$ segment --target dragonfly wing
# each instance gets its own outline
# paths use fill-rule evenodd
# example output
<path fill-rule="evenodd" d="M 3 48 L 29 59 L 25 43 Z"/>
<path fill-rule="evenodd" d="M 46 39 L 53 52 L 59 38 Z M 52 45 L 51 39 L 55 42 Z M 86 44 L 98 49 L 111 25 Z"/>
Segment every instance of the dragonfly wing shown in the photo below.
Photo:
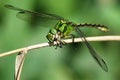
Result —
<path fill-rule="evenodd" d="M 97 62 L 104 71 L 108 72 L 108 68 L 106 63 L 105 62 L 95 51 L 86 39 L 84 34 L 79 28 L 75 26 L 76 27 L 74 27 L 79 36 L 82 38 L 82 42 L 83 40 L 86 45 L 89 51 L 95 60 L 96 62 L 97 60 Z"/>
<path fill-rule="evenodd" d="M 20 12 L 17 13 L 18 17 L 18 18 L 28 20 L 28 18 L 38 17 L 39 18 L 44 18 L 54 20 L 63 20 L 65 19 L 61 17 L 53 14 L 44 13 L 31 11 L 18 8 L 11 5 L 5 5 L 6 8 L 18 11 Z M 26 16 L 26 17 L 25 18 L 25 16 Z"/>

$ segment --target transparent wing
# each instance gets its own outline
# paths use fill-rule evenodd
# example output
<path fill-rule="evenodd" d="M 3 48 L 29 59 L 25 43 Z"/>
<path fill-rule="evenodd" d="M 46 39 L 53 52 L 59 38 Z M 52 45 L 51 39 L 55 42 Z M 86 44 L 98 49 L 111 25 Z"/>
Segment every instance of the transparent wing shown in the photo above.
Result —
<path fill-rule="evenodd" d="M 89 51 L 93 57 L 104 71 L 108 72 L 108 68 L 106 63 L 105 62 L 95 51 L 91 46 L 87 40 L 86 39 L 84 34 L 79 28 L 75 26 L 76 27 L 74 27 L 79 36 L 81 37 L 87 47 Z"/>
<path fill-rule="evenodd" d="M 6 8 L 14 10 L 19 11 L 17 14 L 17 17 L 24 20 L 28 20 L 33 18 L 34 17 L 45 19 L 59 20 L 63 20 L 65 19 L 61 17 L 53 14 L 43 13 L 30 11 L 18 8 L 11 5 L 5 5 Z"/>

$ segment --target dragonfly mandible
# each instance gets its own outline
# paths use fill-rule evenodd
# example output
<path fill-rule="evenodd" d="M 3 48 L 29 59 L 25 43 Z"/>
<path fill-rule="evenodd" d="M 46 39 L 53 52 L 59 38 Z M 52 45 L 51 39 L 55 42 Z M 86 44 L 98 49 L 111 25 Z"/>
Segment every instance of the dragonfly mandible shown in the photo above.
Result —
<path fill-rule="evenodd" d="M 44 18 L 54 20 L 58 20 L 57 24 L 49 30 L 48 35 L 47 33 L 46 37 L 48 40 L 50 44 L 56 43 L 58 44 L 52 46 L 60 47 L 61 48 L 64 43 L 65 45 L 65 42 L 61 39 L 64 39 L 68 37 L 69 35 L 70 37 L 71 32 L 75 31 L 82 40 L 87 47 L 90 53 L 95 60 L 104 71 L 108 72 L 108 68 L 107 65 L 103 59 L 103 58 L 100 57 L 95 51 L 86 39 L 85 36 L 85 35 L 80 29 L 80 27 L 92 27 L 100 30 L 104 32 L 110 31 L 109 30 L 106 26 L 98 24 L 90 24 L 86 23 L 82 24 L 76 24 L 72 22 L 71 22 L 68 20 L 63 18 L 63 17 L 56 15 L 47 13 L 37 12 L 26 10 L 12 6 L 13 5 L 7 5 L 9 4 L 5 5 L 6 8 L 18 11 L 17 15 L 22 16 L 26 16 L 24 15 L 31 16 L 36 16 L 42 18 Z"/>

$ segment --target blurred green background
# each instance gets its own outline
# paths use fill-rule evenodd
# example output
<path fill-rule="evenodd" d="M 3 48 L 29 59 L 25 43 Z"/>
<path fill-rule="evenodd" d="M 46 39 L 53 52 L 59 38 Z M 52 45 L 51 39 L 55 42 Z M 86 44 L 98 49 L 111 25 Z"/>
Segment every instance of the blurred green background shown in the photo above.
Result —
<path fill-rule="evenodd" d="M 13 11 L 8 9 L 4 7 L 4 4 L 10 4 L 23 9 L 31 10 L 39 12 L 45 12 L 54 14 L 59 15 L 76 23 L 83 23 L 87 22 L 90 23 L 103 24 L 109 27 L 110 28 L 110 32 L 106 33 L 93 29 L 86 28 L 82 29 L 86 36 L 93 36 L 114 35 L 119 35 L 120 29 L 120 0 L 29 0 L 31 1 L 25 0 L 3 0 L 5 1 L 0 0 L 0 53 L 8 51 L 27 46 L 45 42 L 49 42 L 48 41 L 45 36 L 48 32 L 50 28 L 50 26 L 55 26 L 52 24 L 47 24 L 47 22 L 45 22 L 45 26 L 44 27 L 44 23 L 39 23 L 38 19 L 26 22 L 17 18 L 16 19 L 16 15 L 17 11 Z M 81 43 L 73 44 L 69 44 L 55 50 L 55 47 L 47 47 L 35 50 L 30 51 L 29 54 L 26 55 L 21 77 L 21 80 L 119 80 L 120 78 L 120 52 L 119 47 L 120 49 L 120 43 L 118 42 L 91 42 L 92 47 L 96 50 L 96 52 L 102 56 L 107 63 L 109 70 L 109 72 L 104 72 L 95 61 L 94 61 L 86 47 Z M 15 60 L 16 54 L 12 55 L 0 58 L 0 80 L 13 80 L 14 78 L 14 70 Z"/>

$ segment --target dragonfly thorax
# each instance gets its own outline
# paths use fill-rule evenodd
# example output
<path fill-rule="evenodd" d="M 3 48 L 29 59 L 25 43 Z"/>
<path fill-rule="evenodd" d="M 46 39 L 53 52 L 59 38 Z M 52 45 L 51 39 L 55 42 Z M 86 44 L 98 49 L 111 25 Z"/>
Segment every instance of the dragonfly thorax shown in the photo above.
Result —
<path fill-rule="evenodd" d="M 73 30 L 73 28 L 70 23 L 68 23 L 65 21 L 60 20 L 55 26 L 56 27 L 51 28 L 48 33 L 47 36 L 46 36 L 50 43 L 55 43 L 58 45 L 56 46 L 61 46 L 62 43 L 63 45 L 63 43 L 62 39 L 66 38 Z"/>

